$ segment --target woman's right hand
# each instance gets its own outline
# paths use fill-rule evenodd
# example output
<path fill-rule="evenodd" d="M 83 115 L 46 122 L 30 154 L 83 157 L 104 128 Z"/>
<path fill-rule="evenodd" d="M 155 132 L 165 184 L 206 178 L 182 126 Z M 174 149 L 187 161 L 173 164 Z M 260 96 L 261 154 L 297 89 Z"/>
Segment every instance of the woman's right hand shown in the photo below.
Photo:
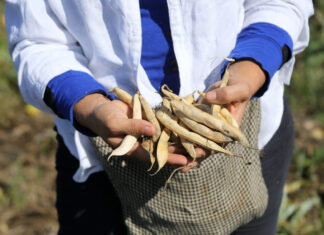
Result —
<path fill-rule="evenodd" d="M 132 111 L 131 107 L 122 101 L 116 100 L 111 101 L 101 94 L 96 93 L 88 95 L 75 104 L 74 109 L 74 119 L 81 125 L 88 128 L 92 131 L 100 136 L 109 144 L 114 147 L 119 146 L 124 136 L 129 134 L 135 136 L 153 136 L 155 132 L 154 126 L 150 122 L 143 120 L 132 119 Z M 185 151 L 181 148 L 171 145 L 169 147 L 169 153 L 168 164 L 176 166 L 187 166 L 192 160 L 185 155 Z M 131 157 L 141 160 L 149 161 L 149 155 L 139 142 L 137 142 L 128 154 Z M 206 153 L 201 149 L 197 149 L 197 153 L 198 157 L 203 155 Z"/>

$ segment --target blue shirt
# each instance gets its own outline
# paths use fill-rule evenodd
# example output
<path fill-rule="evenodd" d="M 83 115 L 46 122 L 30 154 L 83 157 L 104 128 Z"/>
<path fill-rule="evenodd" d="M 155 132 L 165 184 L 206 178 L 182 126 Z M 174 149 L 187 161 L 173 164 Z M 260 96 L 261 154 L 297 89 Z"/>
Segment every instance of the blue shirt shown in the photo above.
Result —
<path fill-rule="evenodd" d="M 169 22 L 168 8 L 166 0 L 157 1 L 147 0 L 140 0 L 140 6 L 142 29 L 142 47 L 141 64 L 146 72 L 153 87 L 160 93 L 160 88 L 163 84 L 167 84 L 172 91 L 177 94 L 179 93 L 180 84 L 178 68 L 173 48 L 170 25 Z"/>

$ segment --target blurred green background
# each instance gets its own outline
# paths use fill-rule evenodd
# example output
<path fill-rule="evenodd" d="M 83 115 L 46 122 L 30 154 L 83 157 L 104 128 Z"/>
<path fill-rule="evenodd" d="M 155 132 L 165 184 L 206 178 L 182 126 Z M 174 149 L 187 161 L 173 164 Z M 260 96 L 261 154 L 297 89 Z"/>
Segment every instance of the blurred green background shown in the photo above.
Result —
<path fill-rule="evenodd" d="M 0 145 L 0 234 L 57 234 L 57 215 L 54 207 L 55 199 L 55 162 L 54 157 L 56 144 L 54 131 L 52 130 L 53 124 L 51 116 L 42 113 L 22 101 L 17 86 L 16 74 L 7 51 L 7 44 L 5 30 L 4 4 L 0 1 Z M 324 128 L 324 1 L 315 0 L 315 14 L 310 20 L 311 32 L 311 39 L 310 44 L 306 51 L 298 55 L 291 85 L 286 90 L 287 97 L 294 113 L 296 129 L 296 147 L 286 186 L 279 218 L 278 234 L 324 234 Z"/>

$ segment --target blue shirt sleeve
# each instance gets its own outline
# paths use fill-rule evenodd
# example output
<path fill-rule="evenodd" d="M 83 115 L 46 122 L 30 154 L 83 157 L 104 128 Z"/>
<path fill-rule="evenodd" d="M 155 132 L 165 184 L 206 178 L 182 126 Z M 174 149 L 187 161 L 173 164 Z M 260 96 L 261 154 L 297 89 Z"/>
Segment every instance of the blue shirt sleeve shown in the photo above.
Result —
<path fill-rule="evenodd" d="M 53 78 L 47 85 L 44 97 L 44 102 L 61 118 L 69 120 L 77 130 L 86 135 L 91 136 L 96 136 L 93 132 L 86 128 L 80 125 L 74 120 L 73 113 L 73 109 L 75 104 L 80 100 L 87 95 L 95 93 L 99 93 L 108 96 L 107 90 L 91 76 L 85 72 L 70 70 Z M 109 96 L 110 99 L 114 97 Z"/>
<path fill-rule="evenodd" d="M 235 48 L 232 51 L 229 56 L 237 61 L 248 60 L 257 63 L 264 72 L 266 77 L 266 81 L 265 83 L 254 96 L 257 97 L 261 97 L 268 88 L 271 79 L 277 70 L 292 57 L 293 42 L 289 34 L 284 30 L 275 25 L 269 23 L 265 23 L 255 23 L 248 26 L 242 30 L 238 36 Z M 229 62 L 227 61 L 223 65 L 222 74 L 223 74 L 226 67 Z"/>

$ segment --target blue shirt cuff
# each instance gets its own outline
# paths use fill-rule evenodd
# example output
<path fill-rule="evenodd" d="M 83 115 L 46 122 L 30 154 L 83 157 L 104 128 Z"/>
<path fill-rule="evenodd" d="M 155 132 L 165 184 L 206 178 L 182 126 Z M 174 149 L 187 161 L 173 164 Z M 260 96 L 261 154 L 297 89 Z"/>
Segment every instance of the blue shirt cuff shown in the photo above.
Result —
<path fill-rule="evenodd" d="M 229 56 L 237 61 L 248 60 L 252 61 L 259 65 L 264 72 L 266 77 L 266 81 L 265 83 L 254 96 L 257 97 L 261 97 L 268 88 L 270 81 L 277 70 L 292 57 L 293 42 L 288 33 L 284 30 L 275 25 L 268 23 L 255 23 L 244 28 L 238 36 L 235 48 L 232 51 Z M 222 71 L 222 75 L 229 62 L 225 61 Z"/>
<path fill-rule="evenodd" d="M 70 70 L 53 78 L 47 85 L 44 97 L 44 102 L 60 117 L 64 119 L 68 119 L 73 125 L 77 130 L 86 135 L 91 136 L 95 136 L 97 135 L 90 130 L 80 125 L 74 120 L 73 113 L 73 109 L 75 104 L 80 100 L 89 94 L 98 93 L 102 94 L 111 98 L 108 94 L 106 89 L 91 76 L 85 72 Z"/>

